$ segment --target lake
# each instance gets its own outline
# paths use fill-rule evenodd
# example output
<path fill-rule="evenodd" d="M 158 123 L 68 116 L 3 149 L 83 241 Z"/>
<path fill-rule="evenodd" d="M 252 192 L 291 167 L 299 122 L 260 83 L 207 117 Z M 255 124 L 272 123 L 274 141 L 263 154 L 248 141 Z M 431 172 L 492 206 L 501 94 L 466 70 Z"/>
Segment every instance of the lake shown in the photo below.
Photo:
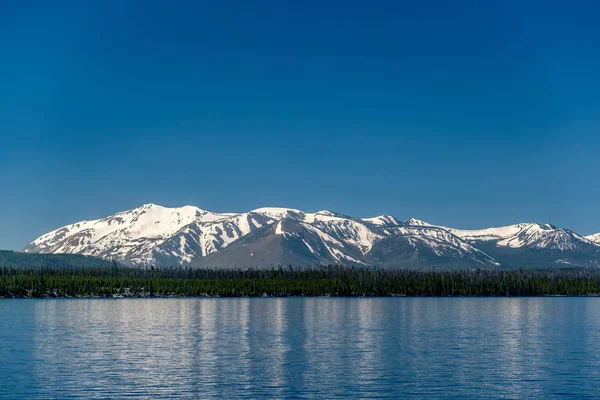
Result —
<path fill-rule="evenodd" d="M 0 398 L 20 399 L 117 398 L 424 398 L 549 398 L 565 396 L 584 398 L 600 395 L 600 298 L 274 298 L 240 299 L 9 300 L 0 300 Z"/>

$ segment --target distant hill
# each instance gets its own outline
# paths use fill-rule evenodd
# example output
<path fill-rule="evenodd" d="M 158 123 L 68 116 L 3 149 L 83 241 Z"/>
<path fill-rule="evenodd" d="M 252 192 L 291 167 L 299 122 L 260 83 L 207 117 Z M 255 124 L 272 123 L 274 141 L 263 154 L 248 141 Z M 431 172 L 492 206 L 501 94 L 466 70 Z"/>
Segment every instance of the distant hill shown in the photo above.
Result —
<path fill-rule="evenodd" d="M 90 267 L 105 266 L 111 264 L 107 261 L 99 258 L 85 256 L 77 254 L 48 254 L 22 253 L 11 251 L 0 250 L 0 267 L 32 268 L 39 267 Z"/>

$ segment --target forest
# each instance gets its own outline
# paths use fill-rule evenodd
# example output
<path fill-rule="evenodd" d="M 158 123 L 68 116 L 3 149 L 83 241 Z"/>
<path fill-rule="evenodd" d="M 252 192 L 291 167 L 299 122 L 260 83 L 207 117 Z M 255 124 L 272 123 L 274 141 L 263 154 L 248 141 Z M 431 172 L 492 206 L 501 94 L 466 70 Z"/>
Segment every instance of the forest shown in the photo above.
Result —
<path fill-rule="evenodd" d="M 172 268 L 152 268 L 138 269 L 123 267 L 115 264 L 95 267 L 28 268 L 0 267 L 0 298 L 59 298 L 170 297 L 194 297 L 213 296 L 217 297 L 316 296 L 573 296 L 600 295 L 600 269 L 521 270 L 466 270 L 454 271 L 432 270 L 397 270 L 360 268 L 332 265 L 308 269 L 281 267 L 268 270 L 228 270 Z"/>

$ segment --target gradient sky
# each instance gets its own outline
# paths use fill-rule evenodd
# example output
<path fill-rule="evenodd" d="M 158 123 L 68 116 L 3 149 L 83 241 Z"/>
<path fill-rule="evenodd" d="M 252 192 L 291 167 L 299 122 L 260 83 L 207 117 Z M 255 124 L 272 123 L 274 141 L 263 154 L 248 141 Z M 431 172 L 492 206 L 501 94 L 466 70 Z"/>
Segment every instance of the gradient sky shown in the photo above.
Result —
<path fill-rule="evenodd" d="M 262 206 L 287 206 L 311 211 L 329 209 L 359 217 L 391 213 L 400 218 L 414 217 L 462 229 L 529 221 L 548 222 L 587 234 L 600 231 L 600 27 L 600 3 L 593 1 L 367 1 L 269 1 L 159 2 L 154 1 L 44 2 L 8 1 L 0 2 L 0 248 L 19 249 L 45 232 L 79 220 L 97 218 L 150 202 L 170 206 L 190 204 L 218 212 L 245 211 Z"/>

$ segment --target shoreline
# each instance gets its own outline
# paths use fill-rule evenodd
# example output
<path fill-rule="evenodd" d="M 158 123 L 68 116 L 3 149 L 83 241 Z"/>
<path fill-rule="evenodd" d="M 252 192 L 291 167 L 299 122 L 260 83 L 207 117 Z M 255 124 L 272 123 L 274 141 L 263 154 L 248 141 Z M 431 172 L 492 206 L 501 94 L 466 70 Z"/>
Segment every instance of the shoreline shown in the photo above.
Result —
<path fill-rule="evenodd" d="M 119 300 L 152 299 L 274 299 L 297 298 L 331 298 L 340 299 L 344 298 L 348 299 L 371 298 L 477 298 L 481 299 L 498 298 L 587 298 L 600 297 L 600 293 L 595 294 L 571 295 L 404 295 L 400 294 L 380 295 L 338 295 L 334 294 L 326 295 L 271 295 L 249 296 L 248 295 L 236 296 L 202 295 L 183 296 L 177 295 L 153 296 L 48 296 L 16 296 L 12 297 L 0 296 L 0 301 L 3 300 Z"/>
<path fill-rule="evenodd" d="M 188 269 L 142 270 L 115 267 L 109 268 L 76 269 L 68 268 L 46 269 L 20 269 L 0 268 L 0 298 L 190 298 L 330 297 L 501 297 L 514 296 L 533 297 L 583 296 L 600 297 L 600 269 L 570 270 L 513 270 L 509 271 L 485 270 L 422 271 L 416 270 L 373 270 L 365 268 L 332 267 L 309 270 L 291 268 L 272 270 L 192 270 Z"/>

